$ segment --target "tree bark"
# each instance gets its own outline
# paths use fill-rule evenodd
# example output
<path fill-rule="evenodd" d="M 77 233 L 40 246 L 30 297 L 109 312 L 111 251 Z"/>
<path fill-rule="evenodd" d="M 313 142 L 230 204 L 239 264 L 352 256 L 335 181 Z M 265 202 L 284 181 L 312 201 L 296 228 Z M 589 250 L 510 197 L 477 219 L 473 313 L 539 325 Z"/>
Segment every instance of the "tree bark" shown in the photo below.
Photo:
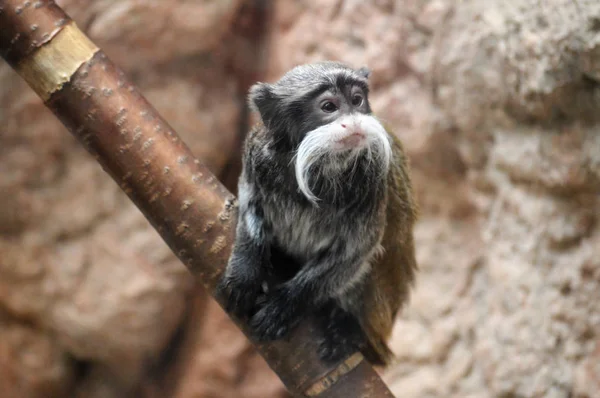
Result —
<path fill-rule="evenodd" d="M 79 140 L 138 207 L 177 256 L 214 296 L 214 288 L 228 259 L 234 237 L 237 209 L 236 200 L 199 160 L 195 160 L 189 149 L 118 68 L 78 29 L 73 21 L 51 0 L 0 0 L 0 55 L 19 73 L 44 101 L 46 105 Z M 307 320 L 285 341 L 254 345 L 294 396 L 333 397 L 392 397 L 391 393 L 370 365 L 357 353 L 335 366 L 325 366 L 316 355 L 316 333 L 311 320 Z M 237 325 L 248 335 L 246 325 L 235 319 Z"/>

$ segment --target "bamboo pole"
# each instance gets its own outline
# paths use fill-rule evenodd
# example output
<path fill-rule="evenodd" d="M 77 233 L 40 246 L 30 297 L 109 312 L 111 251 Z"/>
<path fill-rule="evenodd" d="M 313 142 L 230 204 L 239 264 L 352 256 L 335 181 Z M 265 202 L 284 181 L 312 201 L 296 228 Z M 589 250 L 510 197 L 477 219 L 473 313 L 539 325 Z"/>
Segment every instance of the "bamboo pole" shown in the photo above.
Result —
<path fill-rule="evenodd" d="M 214 297 L 214 288 L 229 257 L 234 235 L 237 210 L 236 200 L 192 153 L 168 124 L 136 89 L 121 70 L 77 28 L 76 24 L 51 0 L 0 0 L 0 54 L 40 96 L 46 105 L 95 158 L 137 206 L 177 256 Z M 287 340 L 264 344 L 253 343 L 293 395 L 328 398 L 367 397 L 378 398 L 393 397 L 381 379 L 359 352 L 334 366 L 325 366 L 316 355 L 316 333 L 311 320 L 307 320 Z M 246 325 L 235 319 L 236 324 L 248 335 Z"/>

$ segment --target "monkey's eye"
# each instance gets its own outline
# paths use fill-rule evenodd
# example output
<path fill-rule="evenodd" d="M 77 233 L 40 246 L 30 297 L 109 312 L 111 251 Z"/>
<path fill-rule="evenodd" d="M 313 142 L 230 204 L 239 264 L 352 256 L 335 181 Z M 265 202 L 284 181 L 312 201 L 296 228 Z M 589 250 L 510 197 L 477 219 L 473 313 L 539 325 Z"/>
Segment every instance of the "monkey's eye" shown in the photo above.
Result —
<path fill-rule="evenodd" d="M 354 94 L 351 99 L 352 105 L 357 107 L 361 105 L 363 102 L 363 96 L 359 94 Z"/>
<path fill-rule="evenodd" d="M 326 102 L 321 105 L 321 108 L 324 112 L 329 113 L 335 112 L 338 108 L 337 107 L 333 102 L 329 101 Z"/>

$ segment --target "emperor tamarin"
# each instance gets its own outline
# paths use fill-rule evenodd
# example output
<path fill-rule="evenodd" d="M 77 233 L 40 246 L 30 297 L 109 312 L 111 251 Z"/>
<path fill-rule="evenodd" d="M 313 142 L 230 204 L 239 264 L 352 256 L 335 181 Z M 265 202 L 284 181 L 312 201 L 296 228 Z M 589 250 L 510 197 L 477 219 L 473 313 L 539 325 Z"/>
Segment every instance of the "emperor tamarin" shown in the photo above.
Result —
<path fill-rule="evenodd" d="M 294 67 L 275 84 L 259 83 L 250 88 L 249 103 L 262 119 L 246 137 L 243 156 L 243 168 L 238 187 L 239 215 L 234 248 L 218 291 L 224 295 L 227 310 L 247 320 L 256 338 L 262 341 L 282 338 L 306 316 L 311 315 L 317 320 L 322 336 L 318 355 L 325 361 L 337 361 L 359 349 L 372 364 L 385 365 L 393 358 L 387 343 L 397 313 L 407 298 L 416 270 L 412 231 L 416 213 L 407 161 L 400 141 L 386 130 L 372 113 L 369 102 L 368 68 L 354 69 L 338 62 L 322 62 Z"/>

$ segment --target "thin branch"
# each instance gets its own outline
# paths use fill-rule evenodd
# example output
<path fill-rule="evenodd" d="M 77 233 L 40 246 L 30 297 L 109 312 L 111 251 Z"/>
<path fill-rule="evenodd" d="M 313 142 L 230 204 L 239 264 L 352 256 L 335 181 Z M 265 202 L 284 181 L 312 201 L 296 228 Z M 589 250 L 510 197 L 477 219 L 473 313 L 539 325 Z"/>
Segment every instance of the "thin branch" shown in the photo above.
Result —
<path fill-rule="evenodd" d="M 202 163 L 195 159 L 189 149 L 118 68 L 77 28 L 75 24 L 52 0 L 0 0 L 0 54 L 28 83 L 62 122 L 79 140 L 138 207 L 177 256 L 211 293 L 228 259 L 234 237 L 237 206 L 234 196 L 226 190 Z M 292 393 L 297 396 L 336 397 L 392 397 L 391 393 L 370 365 L 357 353 L 336 366 L 327 367 L 318 360 L 316 353 L 316 333 L 311 320 L 306 320 L 288 340 L 265 344 L 255 344 L 258 350 Z M 243 331 L 247 331 L 244 324 L 234 320 Z"/>

